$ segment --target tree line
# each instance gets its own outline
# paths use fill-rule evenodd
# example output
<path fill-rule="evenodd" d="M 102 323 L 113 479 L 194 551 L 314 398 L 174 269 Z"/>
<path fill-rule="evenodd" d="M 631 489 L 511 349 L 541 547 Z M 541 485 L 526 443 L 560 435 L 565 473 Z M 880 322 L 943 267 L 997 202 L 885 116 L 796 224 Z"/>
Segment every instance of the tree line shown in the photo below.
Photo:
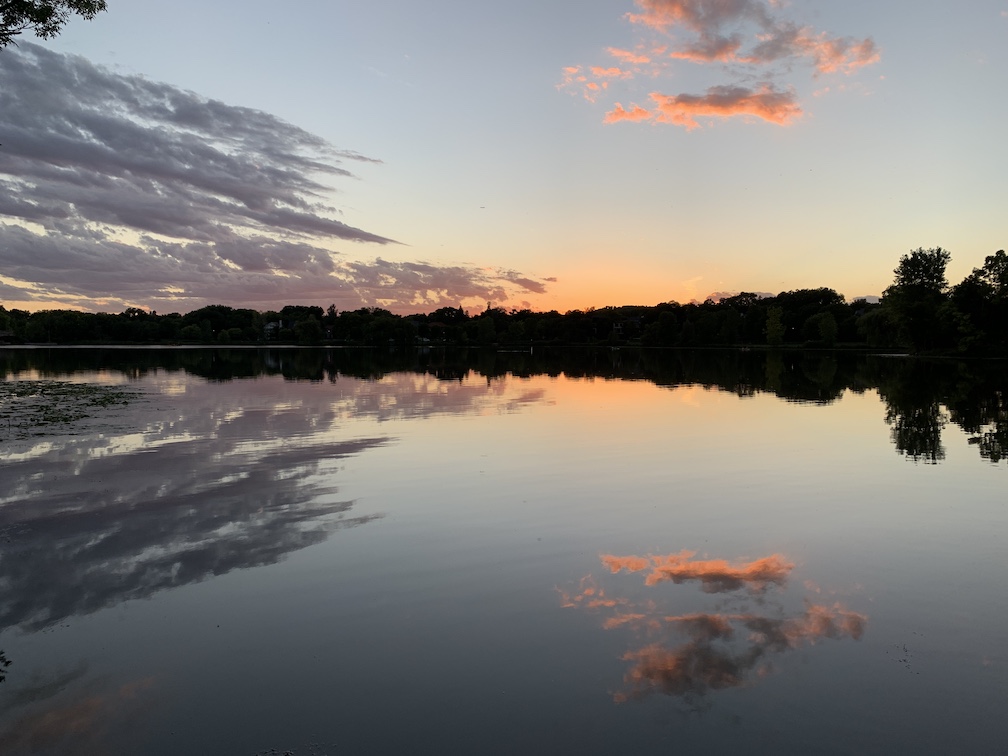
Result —
<path fill-rule="evenodd" d="M 289 305 L 275 312 L 213 304 L 185 314 L 173 313 L 162 315 L 133 307 L 116 314 L 61 310 L 25 311 L 0 307 L 0 342 L 79 344 L 256 344 L 528 347 L 534 345 L 631 345 L 669 347 L 791 347 L 902 349 L 917 353 L 1008 354 L 1008 255 L 1000 249 L 956 286 L 949 286 L 945 271 L 951 255 L 941 248 L 914 250 L 900 258 L 892 283 L 877 303 L 861 299 L 849 302 L 832 288 L 792 290 L 769 297 L 744 292 L 724 299 L 682 304 L 673 301 L 651 306 L 621 306 L 544 312 L 488 306 L 482 313 L 470 314 L 461 307 L 444 307 L 429 313 L 401 316 L 376 306 L 340 311 L 333 304 L 324 310 L 321 306 Z"/>

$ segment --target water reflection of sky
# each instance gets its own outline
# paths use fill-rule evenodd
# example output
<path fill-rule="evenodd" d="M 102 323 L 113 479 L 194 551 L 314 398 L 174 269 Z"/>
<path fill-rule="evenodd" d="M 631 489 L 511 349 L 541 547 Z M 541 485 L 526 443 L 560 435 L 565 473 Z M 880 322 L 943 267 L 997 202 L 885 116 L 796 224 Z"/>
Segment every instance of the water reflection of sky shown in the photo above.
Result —
<path fill-rule="evenodd" d="M 5 444 L 0 487 L 0 648 L 13 661 L 0 688 L 0 752 L 13 753 L 348 752 L 482 752 L 662 752 L 677 746 L 761 752 L 944 752 L 955 746 L 982 753 L 1005 734 L 996 711 L 1008 695 L 1001 632 L 1006 618 L 1004 468 L 983 464 L 968 444 L 948 442 L 942 465 L 912 465 L 893 453 L 883 405 L 875 392 L 847 393 L 831 405 L 791 405 L 767 394 L 747 397 L 696 387 L 662 388 L 648 382 L 552 377 L 440 380 L 428 375 L 393 373 L 371 382 L 347 377 L 316 383 L 263 378 L 216 383 L 156 370 L 132 386 L 151 391 L 114 430 Z M 559 609 L 555 586 L 590 614 Z"/>
<path fill-rule="evenodd" d="M 0 601 L 0 626 L 40 629 L 60 620 L 244 567 L 274 563 L 288 553 L 324 539 L 331 531 L 368 521 L 351 516 L 352 502 L 339 500 L 336 487 L 325 481 L 324 470 L 340 459 L 382 444 L 381 438 L 239 451 L 222 438 L 203 438 L 111 455 L 50 455 L 43 460 L 22 461 L 7 469 L 14 487 L 3 491 L 3 526 L 9 533 L 0 571 L 8 599 Z"/>
<path fill-rule="evenodd" d="M 795 565 L 779 553 L 747 562 L 732 563 L 722 559 L 699 559 L 693 551 L 653 556 L 601 556 L 602 565 L 614 574 L 646 572 L 644 584 L 651 587 L 670 582 L 676 585 L 698 585 L 702 593 L 729 595 L 732 609 L 669 614 L 669 605 L 681 607 L 683 599 L 673 602 L 668 594 L 633 601 L 608 591 L 589 575 L 581 579 L 576 591 L 561 591 L 562 605 L 605 615 L 602 628 L 630 633 L 632 646 L 622 657 L 630 666 L 623 679 L 625 687 L 613 694 L 617 702 L 640 699 L 657 692 L 681 698 L 694 708 L 702 705 L 710 693 L 747 685 L 773 673 L 773 657 L 825 639 L 862 638 L 868 618 L 835 602 L 832 606 L 805 601 L 801 611 L 788 613 L 774 593 L 784 589 Z"/>
<path fill-rule="evenodd" d="M 398 374 L 374 382 L 348 380 L 327 386 L 293 385 L 277 380 L 232 383 L 228 389 L 175 375 L 152 381 L 163 397 L 138 401 L 131 415 L 118 412 L 120 426 L 139 425 L 143 430 L 75 435 L 14 444 L 7 451 L 0 487 L 0 528 L 9 538 L 0 567 L 0 580 L 9 589 L 0 601 L 0 627 L 42 628 L 67 618 L 241 568 L 275 563 L 286 554 L 325 539 L 334 530 L 361 524 L 379 515 L 352 517 L 353 502 L 341 500 L 332 479 L 342 460 L 393 441 L 387 434 L 345 437 L 340 426 L 347 421 L 388 421 L 456 413 L 508 412 L 543 399 L 542 389 L 513 392 L 503 381 L 446 384 L 429 376 Z"/>

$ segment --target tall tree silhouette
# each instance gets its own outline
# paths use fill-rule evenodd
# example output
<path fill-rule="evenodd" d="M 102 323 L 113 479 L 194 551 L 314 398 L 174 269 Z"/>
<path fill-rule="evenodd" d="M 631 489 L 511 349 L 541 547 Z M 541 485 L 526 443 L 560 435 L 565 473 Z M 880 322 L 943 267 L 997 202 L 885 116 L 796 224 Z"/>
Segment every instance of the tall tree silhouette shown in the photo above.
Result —
<path fill-rule="evenodd" d="M 919 248 L 902 257 L 896 269 L 894 283 L 884 291 L 883 307 L 891 313 L 898 329 L 901 340 L 914 350 L 929 349 L 944 345 L 947 340 L 952 319 L 947 297 L 948 287 L 945 272 L 951 254 L 940 247 L 931 249 Z"/>

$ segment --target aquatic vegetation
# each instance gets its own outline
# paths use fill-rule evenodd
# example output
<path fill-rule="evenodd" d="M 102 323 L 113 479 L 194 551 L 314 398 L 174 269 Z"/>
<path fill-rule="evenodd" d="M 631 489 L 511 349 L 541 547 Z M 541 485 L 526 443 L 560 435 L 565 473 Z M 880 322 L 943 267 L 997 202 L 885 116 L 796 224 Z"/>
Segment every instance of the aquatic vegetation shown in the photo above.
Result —
<path fill-rule="evenodd" d="M 19 380 L 0 383 L 0 440 L 22 439 L 30 437 L 74 432 L 73 425 L 84 420 L 109 414 L 111 410 L 128 405 L 142 395 L 141 391 L 114 386 L 46 380 Z"/>

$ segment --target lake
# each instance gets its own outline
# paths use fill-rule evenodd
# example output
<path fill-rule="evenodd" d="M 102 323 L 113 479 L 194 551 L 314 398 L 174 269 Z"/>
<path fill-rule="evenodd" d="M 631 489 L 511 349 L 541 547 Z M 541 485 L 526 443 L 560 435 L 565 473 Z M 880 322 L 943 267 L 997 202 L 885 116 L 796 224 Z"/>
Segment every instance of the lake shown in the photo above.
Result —
<path fill-rule="evenodd" d="M 7 754 L 655 754 L 691 749 L 708 753 L 889 754 L 996 753 L 1008 745 L 1008 459 L 1008 374 L 1004 364 L 836 354 L 539 349 L 532 353 L 459 352 L 377 353 L 366 350 L 0 349 L 0 665 L 0 752 Z"/>

